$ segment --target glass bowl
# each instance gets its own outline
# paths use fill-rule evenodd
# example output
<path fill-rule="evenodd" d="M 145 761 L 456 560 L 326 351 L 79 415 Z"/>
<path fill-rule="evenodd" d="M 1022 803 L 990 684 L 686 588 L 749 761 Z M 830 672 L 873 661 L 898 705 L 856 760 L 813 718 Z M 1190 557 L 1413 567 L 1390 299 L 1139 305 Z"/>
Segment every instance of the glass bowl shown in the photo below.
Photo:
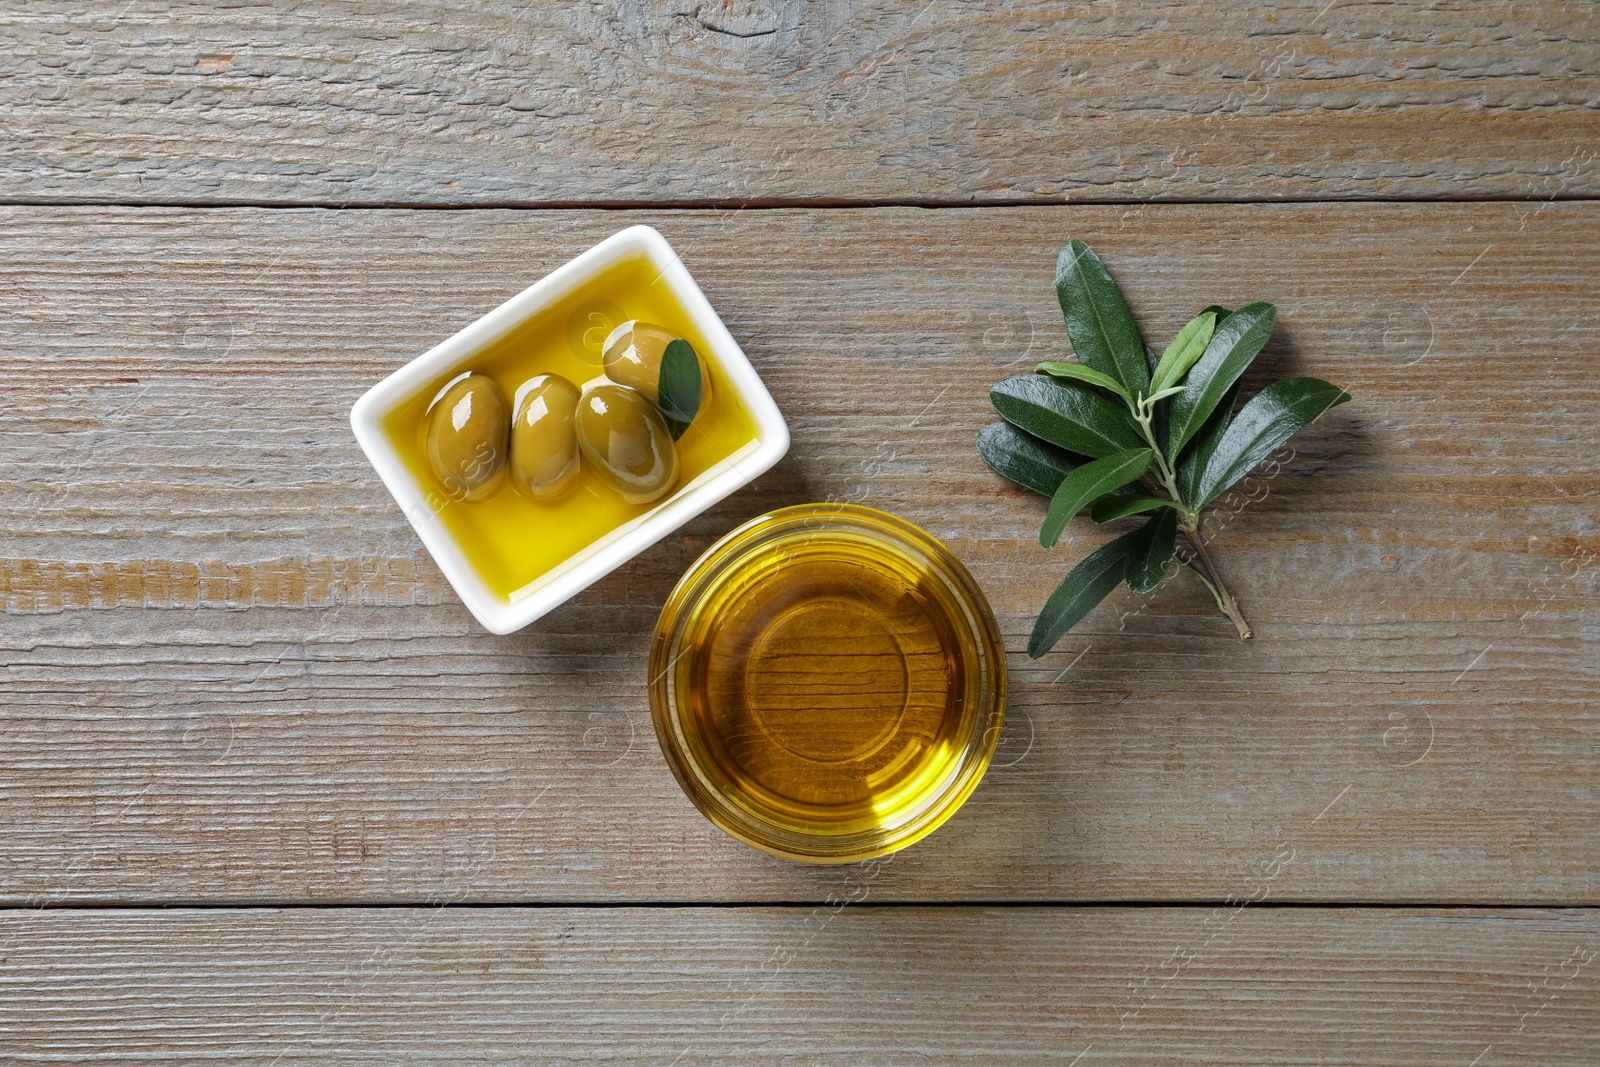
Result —
<path fill-rule="evenodd" d="M 678 583 L 661 613 L 649 657 L 651 714 L 664 755 L 687 796 L 713 823 L 742 842 L 778 856 L 811 863 L 854 863 L 896 851 L 926 836 L 952 815 L 977 786 L 993 755 L 1003 718 L 1006 681 L 1005 652 L 992 610 L 967 569 L 937 539 L 898 517 L 857 505 L 819 504 L 785 508 L 754 519 L 714 544 Z"/>

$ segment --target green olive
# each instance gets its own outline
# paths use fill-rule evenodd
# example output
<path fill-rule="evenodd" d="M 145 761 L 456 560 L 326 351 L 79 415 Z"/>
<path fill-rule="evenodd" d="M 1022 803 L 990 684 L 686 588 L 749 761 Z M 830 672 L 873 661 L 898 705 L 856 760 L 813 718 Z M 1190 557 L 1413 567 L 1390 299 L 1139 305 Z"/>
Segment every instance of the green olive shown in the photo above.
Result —
<path fill-rule="evenodd" d="M 658 410 L 638 392 L 622 385 L 604 384 L 590 388 L 583 393 L 576 418 L 577 439 L 583 455 L 602 482 L 621 493 L 626 501 L 634 504 L 651 503 L 669 492 L 676 478 L 678 465 L 676 447 Z"/>
<path fill-rule="evenodd" d="M 658 325 L 634 320 L 621 324 L 607 337 L 602 356 L 605 373 L 614 382 L 637 390 L 653 404 L 659 404 L 658 389 L 662 357 L 667 346 L 676 337 Z M 702 387 L 701 404 L 702 410 L 710 403 L 711 385 L 706 363 L 697 350 L 696 357 L 700 367 Z"/>
<path fill-rule="evenodd" d="M 425 452 L 435 475 L 453 500 L 475 501 L 487 496 L 496 489 L 505 471 L 509 420 L 508 406 L 501 390 L 491 379 L 479 374 L 471 374 L 454 384 L 435 402 L 430 411 Z"/>
<path fill-rule="evenodd" d="M 569 489 L 576 483 L 581 468 L 574 421 L 581 392 L 571 381 L 558 375 L 542 375 L 532 379 L 521 389 L 511 430 L 509 463 L 512 482 L 520 491 L 535 498 L 555 497 Z"/>

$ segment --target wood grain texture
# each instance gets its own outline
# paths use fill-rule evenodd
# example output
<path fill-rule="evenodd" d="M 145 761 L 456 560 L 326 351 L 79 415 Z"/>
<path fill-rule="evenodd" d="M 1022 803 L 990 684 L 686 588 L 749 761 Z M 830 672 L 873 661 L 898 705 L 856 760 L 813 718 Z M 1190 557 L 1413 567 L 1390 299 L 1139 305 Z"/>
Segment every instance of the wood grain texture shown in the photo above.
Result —
<path fill-rule="evenodd" d="M 9 901 L 818 901 L 854 876 L 764 858 L 723 837 L 683 799 L 656 749 L 644 697 L 645 648 L 659 605 L 692 559 L 737 522 L 779 505 L 832 498 L 879 505 L 924 525 L 967 561 L 993 601 L 1013 655 L 1010 715 L 996 767 L 960 815 L 885 871 L 873 891 L 883 900 L 1215 900 L 1593 902 L 1599 899 L 1595 689 L 1600 311 L 1596 205 L 1396 205 L 697 212 L 376 212 L 10 208 L 0 213 L 11 314 L 0 328 L 0 546 L 0 723 L 0 893 Z M 482 633 L 449 591 L 348 435 L 347 407 L 368 385 L 599 238 L 637 220 L 662 228 L 748 351 L 791 422 L 795 446 L 779 468 L 529 630 L 504 639 Z M 1294 441 L 1295 454 L 1222 507 L 1213 547 L 1259 636 L 1241 644 L 1198 586 L 1176 578 L 1145 600 L 1121 590 L 1043 661 L 1020 655 L 1033 613 L 1066 566 L 1107 535 L 1078 520 L 1053 554 L 1034 539 L 1046 504 L 989 474 L 972 448 L 992 381 L 1066 350 L 1049 280 L 1055 250 L 1068 235 L 1086 237 L 1110 263 L 1152 340 L 1163 340 L 1202 305 L 1275 299 L 1280 327 L 1250 382 L 1296 372 L 1329 378 L 1356 395 Z"/>
<path fill-rule="evenodd" d="M 359 205 L 858 201 L 999 202 L 1047 199 L 1203 199 L 1595 196 L 1599 191 L 1600 20 L 1592 3 L 1570 0 L 1363 3 L 1309 0 L 1260 6 L 1143 0 L 1108 3 L 798 0 L 599 4 L 489 3 L 67 3 L 54 0 L 0 10 L 0 32 L 9 43 L 0 96 L 6 127 L 0 194 L 12 202 L 89 201 Z"/>
<path fill-rule="evenodd" d="M 867 1063 L 1327 1065 L 1590 1065 L 1600 1040 L 1600 921 L 1593 912 L 1202 909 L 877 909 L 828 906 L 811 909 L 447 909 L 9 913 L 0 917 L 0 1053 L 8 1063 L 223 1063 L 283 1067 L 316 1063 L 565 1063 L 847 1065 Z"/>

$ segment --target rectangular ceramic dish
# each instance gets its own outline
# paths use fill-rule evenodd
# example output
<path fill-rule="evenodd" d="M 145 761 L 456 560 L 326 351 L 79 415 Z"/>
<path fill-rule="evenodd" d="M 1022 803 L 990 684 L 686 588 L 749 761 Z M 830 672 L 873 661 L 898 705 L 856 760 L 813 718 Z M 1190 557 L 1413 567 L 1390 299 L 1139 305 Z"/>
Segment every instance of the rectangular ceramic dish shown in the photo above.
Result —
<path fill-rule="evenodd" d="M 667 241 L 653 228 L 640 225 L 621 231 L 558 269 L 372 387 L 355 403 L 350 416 L 355 438 L 454 589 L 474 616 L 490 631 L 504 635 L 528 625 L 769 469 L 787 450 L 790 439 L 786 423 L 762 381 Z M 493 359 L 504 364 L 523 348 L 535 354 L 541 343 L 563 342 L 585 359 L 581 365 L 562 352 L 565 370 L 577 365 L 601 374 L 594 336 L 602 337 L 617 316 L 643 317 L 629 308 L 628 284 L 650 289 L 654 307 L 670 306 L 687 320 L 676 328 L 696 338 L 696 347 L 708 365 L 719 403 L 737 405 L 739 438 L 719 442 L 716 451 L 663 500 L 620 518 L 616 525 L 549 560 L 551 537 L 560 533 L 560 510 L 537 512 L 537 519 L 516 520 L 527 529 L 478 531 L 472 525 L 479 513 L 503 525 L 509 510 L 459 511 L 477 505 L 448 501 L 408 450 L 405 426 L 448 381 Z M 494 534 L 495 564 L 491 569 L 465 547 L 479 533 Z M 519 373 L 556 373 L 534 354 L 519 365 Z M 618 277 L 644 279 L 618 287 Z M 517 544 L 530 546 L 520 559 Z"/>

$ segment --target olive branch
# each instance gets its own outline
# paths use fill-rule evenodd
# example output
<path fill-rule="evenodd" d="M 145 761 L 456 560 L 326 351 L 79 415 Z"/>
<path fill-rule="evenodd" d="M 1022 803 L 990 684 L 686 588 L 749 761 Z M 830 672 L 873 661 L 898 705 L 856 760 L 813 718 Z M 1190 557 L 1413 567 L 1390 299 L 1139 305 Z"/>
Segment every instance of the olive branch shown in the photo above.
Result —
<path fill-rule="evenodd" d="M 1078 563 L 1049 597 L 1029 637 L 1028 656 L 1041 657 L 1123 580 L 1139 594 L 1155 589 L 1175 558 L 1200 579 L 1245 640 L 1253 631 L 1211 559 L 1200 531 L 1205 509 L 1323 411 L 1351 399 L 1345 391 L 1316 378 L 1292 378 L 1270 383 L 1234 413 L 1240 378 L 1265 345 L 1275 324 L 1276 306 L 1260 301 L 1232 311 L 1213 305 L 1188 322 L 1158 358 L 1144 343 L 1123 295 L 1100 259 L 1084 241 L 1074 239 L 1060 250 L 1054 282 L 1078 362 L 1044 362 L 1034 374 L 1004 378 L 989 394 L 1003 421 L 986 426 L 977 437 L 978 452 L 994 470 L 1020 485 L 1052 498 L 1039 535 L 1042 546 L 1053 549 L 1071 518 L 1087 508 L 1096 524 L 1149 513 L 1143 525 L 1099 547 Z"/>

